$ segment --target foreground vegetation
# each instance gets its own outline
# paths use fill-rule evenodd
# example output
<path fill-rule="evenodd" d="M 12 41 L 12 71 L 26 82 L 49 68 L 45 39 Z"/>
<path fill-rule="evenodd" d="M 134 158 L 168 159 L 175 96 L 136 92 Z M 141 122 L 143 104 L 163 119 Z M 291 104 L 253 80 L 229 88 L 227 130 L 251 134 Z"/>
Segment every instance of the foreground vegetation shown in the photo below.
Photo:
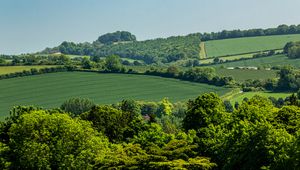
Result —
<path fill-rule="evenodd" d="M 201 169 L 205 170 L 214 169 L 296 169 L 300 166 L 299 161 L 300 135 L 299 126 L 300 111 L 298 97 L 294 95 L 292 100 L 286 101 L 282 107 L 276 107 L 268 99 L 257 96 L 243 103 L 235 108 L 226 104 L 216 95 L 212 93 L 206 93 L 188 102 L 186 106 L 174 105 L 165 99 L 158 103 L 149 104 L 126 100 L 114 105 L 96 105 L 87 100 L 80 99 L 68 100 L 62 105 L 61 109 L 47 110 L 29 107 L 19 107 L 14 109 L 6 120 L 0 124 L 0 169 L 6 169 L 131 169 Z M 70 111 L 66 106 L 73 106 Z"/>

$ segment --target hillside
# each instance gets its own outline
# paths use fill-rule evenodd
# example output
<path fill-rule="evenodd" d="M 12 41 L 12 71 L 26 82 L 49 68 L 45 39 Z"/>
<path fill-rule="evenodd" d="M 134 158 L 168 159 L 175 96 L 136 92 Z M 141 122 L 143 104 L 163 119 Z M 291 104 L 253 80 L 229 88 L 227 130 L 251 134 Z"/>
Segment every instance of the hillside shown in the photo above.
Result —
<path fill-rule="evenodd" d="M 239 61 L 232 62 L 219 64 L 213 65 L 213 67 L 264 67 L 269 68 L 278 66 L 289 65 L 293 66 L 297 68 L 300 68 L 300 59 L 290 59 L 285 55 L 274 55 L 274 56 L 259 58 L 252 59 Z"/>
<path fill-rule="evenodd" d="M 282 49 L 285 44 L 290 41 L 294 41 L 300 39 L 300 25 L 280 25 L 276 28 L 260 29 L 238 30 L 229 31 L 225 30 L 220 32 L 204 33 L 195 33 L 184 36 L 174 36 L 166 38 L 160 38 L 142 41 L 138 41 L 135 35 L 125 31 L 119 31 L 102 35 L 92 43 L 87 42 L 83 43 L 64 42 L 57 47 L 46 49 L 40 53 L 51 53 L 60 52 L 65 54 L 78 55 L 86 55 L 98 58 L 105 57 L 111 55 L 119 55 L 119 57 L 139 60 L 143 60 L 144 63 L 149 64 L 173 63 L 177 61 L 196 60 L 207 58 L 257 52 L 276 49 Z"/>
<path fill-rule="evenodd" d="M 289 42 L 294 41 L 300 40 L 300 34 L 292 34 L 290 35 L 284 35 L 262 36 L 256 37 L 238 38 L 230 39 L 218 40 L 214 40 L 205 42 L 205 46 L 207 55 L 208 58 L 213 57 L 232 55 L 247 53 L 252 53 L 260 51 L 272 50 L 277 49 L 283 49 L 284 45 Z"/>
<path fill-rule="evenodd" d="M 46 107 L 58 107 L 66 100 L 73 97 L 83 97 L 92 99 L 95 103 L 109 104 L 119 102 L 124 99 L 130 99 L 150 101 L 158 101 L 167 96 L 172 102 L 181 101 L 185 101 L 207 92 L 215 92 L 222 95 L 231 90 L 229 89 L 185 81 L 182 81 L 174 79 L 139 75 L 113 74 L 103 74 L 79 72 L 67 72 L 65 73 L 55 73 L 33 76 L 1 80 L 0 89 L 0 113 L 2 118 L 7 115 L 9 110 L 15 105 L 34 105 Z"/>

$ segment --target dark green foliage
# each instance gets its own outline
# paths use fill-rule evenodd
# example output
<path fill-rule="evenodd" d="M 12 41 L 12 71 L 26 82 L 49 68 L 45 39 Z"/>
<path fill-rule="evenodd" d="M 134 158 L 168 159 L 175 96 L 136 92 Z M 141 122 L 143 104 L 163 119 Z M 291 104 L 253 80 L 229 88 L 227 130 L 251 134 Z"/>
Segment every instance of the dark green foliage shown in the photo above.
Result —
<path fill-rule="evenodd" d="M 300 25 L 289 25 L 291 26 L 284 25 L 280 25 L 276 28 L 260 29 L 239 30 L 234 30 L 230 31 L 224 30 L 220 32 L 216 32 L 208 33 L 201 34 L 201 40 L 204 41 L 212 40 L 225 39 L 231 38 L 250 37 L 258 36 L 275 35 L 295 34 L 299 34 L 300 32 Z"/>
<path fill-rule="evenodd" d="M 111 140 L 109 141 L 117 142 L 123 140 L 127 138 L 133 137 L 134 134 L 138 133 L 138 131 L 144 128 L 141 119 L 140 115 L 135 112 L 133 112 L 126 110 L 131 108 L 130 104 L 126 103 L 123 102 L 121 109 L 123 105 L 123 107 L 124 111 L 114 108 L 110 106 L 94 106 L 90 111 L 80 115 L 80 116 L 83 120 L 87 120 L 92 122 L 94 127 L 100 132 L 102 132 Z"/>
<path fill-rule="evenodd" d="M 230 112 L 229 113 L 234 111 L 234 107 L 232 105 L 230 101 L 226 100 L 225 99 L 224 104 L 226 112 Z"/>
<path fill-rule="evenodd" d="M 275 125 L 280 127 L 286 129 L 287 132 L 294 135 L 299 128 L 300 124 L 300 111 L 298 107 L 294 106 L 288 106 L 290 107 L 285 106 L 279 110 L 276 115 L 275 119 L 276 123 Z"/>
<path fill-rule="evenodd" d="M 226 116 L 225 111 L 224 105 L 222 101 L 216 94 L 212 93 L 209 93 L 202 95 L 197 98 L 194 100 L 189 102 L 188 107 L 185 118 L 184 118 L 183 122 L 183 126 L 186 130 L 195 129 L 195 130 L 203 127 L 207 127 L 210 124 L 217 124 L 221 123 Z"/>
<path fill-rule="evenodd" d="M 186 58 L 198 58 L 199 54 L 200 34 L 192 34 L 185 36 L 181 36 L 165 38 L 161 38 L 152 40 L 142 41 L 135 41 L 135 36 L 127 32 L 116 32 L 114 33 L 108 34 L 99 37 L 99 39 L 92 43 L 81 43 L 77 44 L 68 42 L 64 42 L 59 46 L 52 49 L 46 49 L 41 53 L 47 53 L 60 52 L 64 54 L 83 55 L 87 55 L 95 57 L 98 57 L 114 55 L 118 55 L 123 58 L 128 58 L 142 60 L 147 64 L 165 62 L 163 63 L 171 62 Z"/>
<path fill-rule="evenodd" d="M 279 78 L 278 82 L 277 87 L 278 90 L 287 91 L 289 90 L 294 91 L 299 89 L 300 85 L 299 78 L 299 74 L 296 74 L 296 73 L 293 67 L 289 66 L 284 66 L 286 67 L 281 68 L 279 72 L 278 71 Z"/>
<path fill-rule="evenodd" d="M 100 36 L 97 41 L 98 41 L 103 44 L 110 44 L 118 42 L 135 41 L 136 41 L 136 37 L 132 34 L 130 32 L 124 31 L 116 31 L 118 32 L 103 34 L 105 35 Z"/>
<path fill-rule="evenodd" d="M 95 104 L 90 99 L 82 98 L 71 98 L 63 103 L 60 108 L 66 112 L 72 113 L 75 116 L 81 115 L 80 114 L 90 110 Z"/>
<path fill-rule="evenodd" d="M 284 53 L 286 53 L 288 57 L 292 59 L 299 58 L 300 58 L 300 42 L 290 42 L 286 44 L 284 48 Z"/>

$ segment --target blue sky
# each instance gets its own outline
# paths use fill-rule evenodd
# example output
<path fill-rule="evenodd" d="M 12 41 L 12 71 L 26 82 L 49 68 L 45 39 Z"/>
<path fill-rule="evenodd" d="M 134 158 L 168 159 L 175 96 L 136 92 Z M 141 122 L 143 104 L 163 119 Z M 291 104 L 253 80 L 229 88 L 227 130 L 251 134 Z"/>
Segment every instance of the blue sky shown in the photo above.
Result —
<path fill-rule="evenodd" d="M 174 35 L 182 35 L 197 32 L 206 32 L 236 29 L 261 28 L 275 27 L 280 24 L 300 24 L 300 12 L 299 8 L 300 4 L 300 0 L 190 0 L 0 0 L 0 54 L 15 54 L 39 51 L 47 47 L 51 47 L 59 45 L 63 41 L 72 41 L 77 42 L 94 41 L 98 36 L 108 32 L 113 32 L 119 30 L 124 30 L 129 31 L 136 35 L 139 40 L 150 39 L 160 37 L 166 37 Z"/>

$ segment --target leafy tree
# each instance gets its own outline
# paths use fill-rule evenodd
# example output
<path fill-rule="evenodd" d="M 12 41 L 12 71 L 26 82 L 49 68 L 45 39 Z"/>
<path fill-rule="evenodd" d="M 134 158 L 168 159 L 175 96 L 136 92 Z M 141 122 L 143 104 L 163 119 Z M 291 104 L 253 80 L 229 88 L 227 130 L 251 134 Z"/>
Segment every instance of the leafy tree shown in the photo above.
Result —
<path fill-rule="evenodd" d="M 157 109 L 157 114 L 155 114 L 159 117 L 161 117 L 163 115 L 170 115 L 172 114 L 173 104 L 166 98 L 164 98 L 159 104 L 158 111 Z"/>
<path fill-rule="evenodd" d="M 127 107 L 128 105 L 123 103 L 123 107 L 124 111 L 114 108 L 110 106 L 97 106 L 93 107 L 90 111 L 80 115 L 80 116 L 83 120 L 87 120 L 92 122 L 94 128 L 95 127 L 99 132 L 103 132 L 112 142 L 118 142 L 128 139 L 126 138 L 131 138 L 140 131 L 144 129 L 144 124 L 141 117 L 134 112 L 134 107 L 133 110 L 128 110 L 133 107 Z"/>
<path fill-rule="evenodd" d="M 81 62 L 82 66 L 82 68 L 87 69 L 91 69 L 93 67 L 91 61 L 86 57 L 84 57 Z"/>
<path fill-rule="evenodd" d="M 195 99 L 188 104 L 188 108 L 186 113 L 186 117 L 183 120 L 183 127 L 187 130 L 194 129 L 196 130 L 202 127 L 206 127 L 210 124 L 218 124 L 222 122 L 226 116 L 223 101 L 214 93 L 208 93 L 200 96 Z"/>
<path fill-rule="evenodd" d="M 90 110 L 95 104 L 90 99 L 82 98 L 73 98 L 69 99 L 62 104 L 60 108 L 65 111 L 68 112 L 72 113 L 75 116 L 80 115 L 80 114 Z"/>
<path fill-rule="evenodd" d="M 230 101 L 226 100 L 225 99 L 224 104 L 225 108 L 227 112 L 233 112 L 234 110 L 234 109 Z"/>
<path fill-rule="evenodd" d="M 103 34 L 105 35 L 100 36 L 97 41 L 101 42 L 99 43 L 107 44 L 111 44 L 117 42 L 132 41 L 136 41 L 136 37 L 132 34 L 130 32 L 124 31 L 116 31 L 118 32 Z"/>
<path fill-rule="evenodd" d="M 122 66 L 121 62 L 120 57 L 115 55 L 112 55 L 105 58 L 105 66 L 108 71 L 115 72 L 120 72 L 122 68 Z"/>
<path fill-rule="evenodd" d="M 12 124 L 8 134 L 9 134 L 10 141 L 8 145 L 11 150 L 8 160 L 11 162 L 10 168 L 15 169 L 63 169 L 67 168 L 82 169 L 88 169 L 93 167 L 94 161 L 97 155 L 105 154 L 109 151 L 107 138 L 99 134 L 91 127 L 90 123 L 80 120 L 70 118 L 67 114 L 55 113 L 50 114 L 44 111 L 40 110 L 38 111 L 34 111 L 29 114 L 22 114 L 15 123 Z"/>

